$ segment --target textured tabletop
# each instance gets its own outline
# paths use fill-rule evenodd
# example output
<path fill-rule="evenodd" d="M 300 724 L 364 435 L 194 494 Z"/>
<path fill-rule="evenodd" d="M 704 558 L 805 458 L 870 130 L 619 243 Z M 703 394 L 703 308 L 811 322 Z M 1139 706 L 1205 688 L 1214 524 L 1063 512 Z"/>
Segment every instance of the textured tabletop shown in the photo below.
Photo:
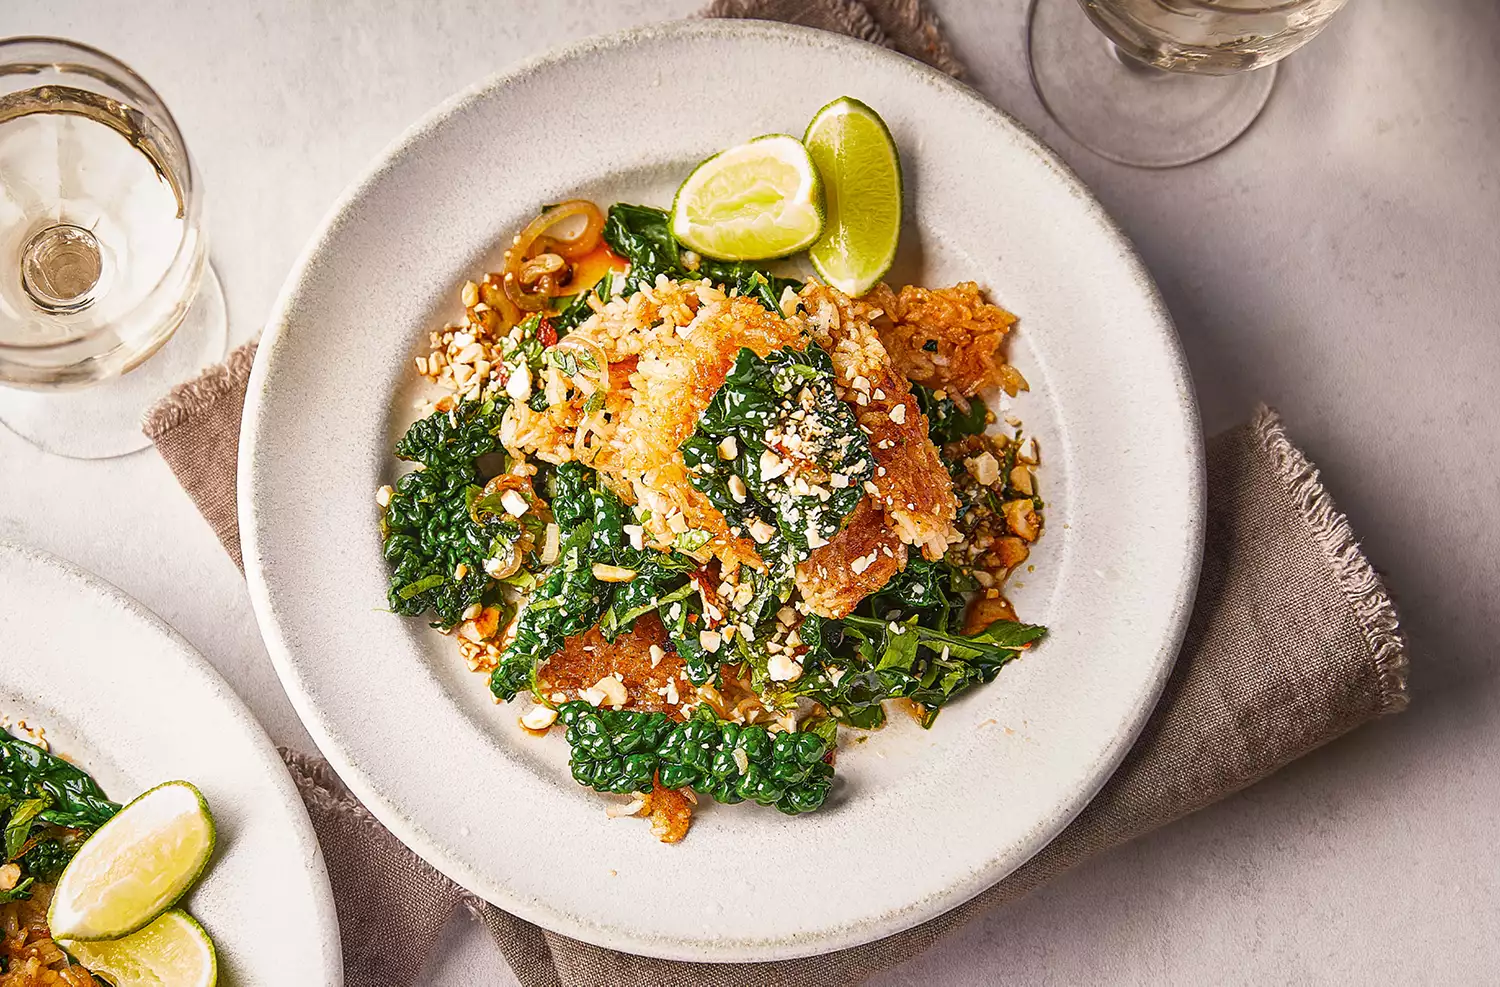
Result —
<path fill-rule="evenodd" d="M 1209 431 L 1243 420 L 1258 399 L 1272 402 L 1315 462 L 1397 596 L 1412 641 L 1411 710 L 1339 741 L 1240 796 L 1096 861 L 879 979 L 880 984 L 1493 983 L 1500 951 L 1500 775 L 1494 770 L 1500 739 L 1500 395 L 1500 6 L 1492 0 L 1354 0 L 1315 44 L 1286 62 L 1266 113 L 1240 142 L 1205 163 L 1163 172 L 1137 171 L 1096 158 L 1052 126 L 1028 85 L 1023 56 L 1025 0 L 937 0 L 974 85 L 1058 148 L 1138 243 L 1181 329 Z M 557 42 L 692 12 L 698 0 L 539 2 L 313 0 L 0 0 L 0 35 L 56 34 L 98 45 L 140 70 L 167 99 L 198 160 L 207 192 L 213 260 L 225 283 L 234 338 L 253 336 L 293 259 L 342 188 L 410 122 L 452 92 Z M 165 617 L 215 663 L 280 743 L 310 746 L 267 661 L 239 575 L 153 452 L 102 464 L 49 459 L 0 429 L 0 536 L 57 552 L 113 581 Z M 432 983 L 506 984 L 497 955 L 474 929 L 455 922 Z"/>

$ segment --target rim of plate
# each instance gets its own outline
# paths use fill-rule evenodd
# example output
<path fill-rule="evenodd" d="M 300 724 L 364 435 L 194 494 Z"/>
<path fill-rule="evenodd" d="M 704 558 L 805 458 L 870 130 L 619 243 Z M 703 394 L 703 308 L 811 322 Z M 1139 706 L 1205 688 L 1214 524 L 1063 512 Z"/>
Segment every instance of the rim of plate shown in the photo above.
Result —
<path fill-rule="evenodd" d="M 252 743 L 260 769 L 268 776 L 292 818 L 293 834 L 316 891 L 313 903 L 318 925 L 317 936 L 329 946 L 323 950 L 324 967 L 316 981 L 330 985 L 343 984 L 344 976 L 340 927 L 323 854 L 305 805 L 286 766 L 268 734 L 243 701 L 211 663 L 172 626 L 138 600 L 104 578 L 49 552 L 14 542 L 0 541 L 0 555 L 53 570 L 66 580 L 79 584 L 84 592 L 108 598 L 127 616 L 164 640 L 171 647 L 163 650 L 163 661 L 170 659 L 179 665 L 179 673 L 194 680 L 213 697 L 232 725 Z"/>
<path fill-rule="evenodd" d="M 395 138 L 336 200 L 292 266 L 269 316 L 248 383 L 239 444 L 237 506 L 247 581 L 252 605 L 273 665 L 300 719 L 340 777 L 368 808 L 405 845 L 457 883 L 523 919 L 582 941 L 635 954 L 673 960 L 748 963 L 805 957 L 865 944 L 909 929 L 961 905 L 1019 868 L 1066 828 L 1111 777 L 1149 719 L 1172 670 L 1191 615 L 1201 566 L 1206 504 L 1206 476 L 1199 410 L 1183 346 L 1158 288 L 1132 242 L 1073 169 L 1027 127 L 971 87 L 922 62 L 883 47 L 838 34 L 775 21 L 723 19 L 687 19 L 648 25 L 590 37 L 544 51 L 496 72 L 443 100 Z M 404 155 L 457 113 L 542 68 L 633 43 L 685 37 L 785 40 L 831 49 L 848 48 L 969 101 L 1038 158 L 1083 205 L 1126 267 L 1150 310 L 1175 388 L 1171 397 L 1184 418 L 1189 443 L 1183 451 L 1194 479 L 1186 525 L 1188 549 L 1177 584 L 1170 588 L 1170 615 L 1162 645 L 1152 662 L 1150 680 L 1130 716 L 1123 718 L 1095 762 L 1099 769 L 1089 785 L 1080 787 L 1049 824 L 1036 830 L 1021 851 L 1008 851 L 988 861 L 991 872 L 985 880 L 883 915 L 868 926 L 836 929 L 813 938 L 721 942 L 668 941 L 632 930 L 610 930 L 610 941 L 600 941 L 599 929 L 543 902 L 523 899 L 449 852 L 342 750 L 336 726 L 304 687 L 293 651 L 276 621 L 260 550 L 252 488 L 259 423 L 273 360 L 293 302 L 321 252 L 368 190 Z"/>

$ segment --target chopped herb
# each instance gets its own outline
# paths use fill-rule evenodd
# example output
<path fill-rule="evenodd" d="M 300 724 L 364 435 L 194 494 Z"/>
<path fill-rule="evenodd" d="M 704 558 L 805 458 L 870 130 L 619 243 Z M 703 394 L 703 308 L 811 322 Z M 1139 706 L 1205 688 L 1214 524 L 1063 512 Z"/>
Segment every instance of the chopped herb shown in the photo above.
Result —
<path fill-rule="evenodd" d="M 967 409 L 959 405 L 952 396 L 947 394 L 941 399 L 936 398 L 932 390 L 919 384 L 912 384 L 912 390 L 929 422 L 929 435 L 934 444 L 940 449 L 945 445 L 971 435 L 982 434 L 987 426 L 987 409 L 982 400 L 977 397 L 967 398 Z"/>

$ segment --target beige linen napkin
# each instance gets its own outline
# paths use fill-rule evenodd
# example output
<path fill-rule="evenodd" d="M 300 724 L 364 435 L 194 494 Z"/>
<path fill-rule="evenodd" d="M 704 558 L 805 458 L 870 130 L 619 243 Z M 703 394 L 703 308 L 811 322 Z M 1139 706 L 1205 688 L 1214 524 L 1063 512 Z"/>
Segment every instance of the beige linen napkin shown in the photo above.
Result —
<path fill-rule="evenodd" d="M 1317 471 L 1289 440 L 1277 415 L 1262 407 L 1251 422 L 1208 441 L 1208 519 L 1203 566 L 1195 609 L 1177 664 L 1154 714 L 1120 768 L 1080 816 L 1044 850 L 1011 876 L 953 911 L 903 933 L 860 947 L 797 961 L 742 965 L 666 962 L 601 949 L 539 929 L 465 893 L 401 845 L 349 794 L 323 760 L 284 751 L 325 851 L 342 930 L 347 982 L 353 987 L 404 987 L 413 981 L 452 910 L 462 904 L 485 922 L 518 979 L 527 987 L 851 985 L 915 955 L 990 907 L 1016 899 L 1091 856 L 1224 798 L 1372 718 L 1405 708 L 1406 651 L 1390 597 L 1325 490 Z M 235 507 L 237 433 L 255 344 L 247 344 L 200 378 L 178 388 L 149 415 L 144 428 L 236 562 L 241 563 Z M 962 70 L 925 7 L 916 0 L 714 0 L 708 15 L 776 18 L 837 30 L 893 47 L 957 74 Z"/>

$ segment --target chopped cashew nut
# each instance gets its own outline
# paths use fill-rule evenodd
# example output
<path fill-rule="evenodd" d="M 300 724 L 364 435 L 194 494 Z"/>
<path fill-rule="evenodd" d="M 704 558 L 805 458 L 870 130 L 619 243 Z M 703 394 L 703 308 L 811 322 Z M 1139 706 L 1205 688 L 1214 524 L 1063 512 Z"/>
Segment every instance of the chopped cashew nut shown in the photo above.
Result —
<path fill-rule="evenodd" d="M 556 710 L 546 706 L 535 706 L 524 714 L 521 718 L 522 725 L 531 730 L 544 730 L 551 726 L 559 717 Z"/>

